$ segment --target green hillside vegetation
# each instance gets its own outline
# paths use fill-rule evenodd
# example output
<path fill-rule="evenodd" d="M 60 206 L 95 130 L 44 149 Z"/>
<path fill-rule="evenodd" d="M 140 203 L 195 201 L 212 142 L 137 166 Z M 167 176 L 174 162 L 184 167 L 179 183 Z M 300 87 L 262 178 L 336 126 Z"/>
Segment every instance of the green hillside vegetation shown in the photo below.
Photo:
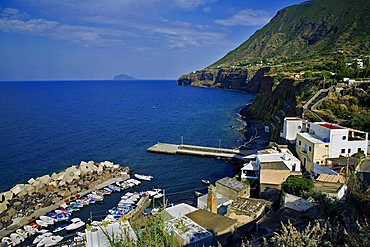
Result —
<path fill-rule="evenodd" d="M 256 64 L 261 62 L 266 65 L 306 59 L 311 59 L 327 57 L 332 57 L 340 51 L 347 56 L 356 56 L 370 53 L 370 43 L 368 38 L 370 34 L 368 23 L 370 23 L 370 1 L 366 0 L 313 0 L 285 8 L 279 11 L 273 19 L 265 26 L 254 34 L 240 46 L 209 67 L 214 67 L 243 66 Z"/>

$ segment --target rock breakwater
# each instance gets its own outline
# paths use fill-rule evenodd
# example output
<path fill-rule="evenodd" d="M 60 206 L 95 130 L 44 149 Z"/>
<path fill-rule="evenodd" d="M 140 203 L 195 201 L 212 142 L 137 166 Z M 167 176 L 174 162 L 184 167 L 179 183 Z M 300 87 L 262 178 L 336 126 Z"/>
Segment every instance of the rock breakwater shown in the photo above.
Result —
<path fill-rule="evenodd" d="M 32 221 L 34 217 L 37 217 L 37 211 L 44 211 L 41 209 L 60 204 L 65 199 L 76 194 L 85 194 L 90 192 L 91 188 L 95 188 L 111 179 L 123 177 L 121 175 L 129 172 L 129 168 L 118 165 L 108 161 L 97 163 L 93 161 L 86 162 L 82 161 L 79 166 L 72 166 L 58 173 L 54 173 L 51 175 L 45 175 L 41 177 L 29 179 L 27 184 L 18 184 L 9 190 L 0 194 L 0 232 L 13 224 L 17 224 L 17 227 L 20 227 L 20 222 L 25 222 Z"/>

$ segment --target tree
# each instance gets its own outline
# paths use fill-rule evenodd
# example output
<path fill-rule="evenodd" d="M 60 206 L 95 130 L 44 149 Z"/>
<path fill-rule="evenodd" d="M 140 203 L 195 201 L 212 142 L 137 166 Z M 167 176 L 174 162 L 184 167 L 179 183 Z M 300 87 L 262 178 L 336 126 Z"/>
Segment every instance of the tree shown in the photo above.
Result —
<path fill-rule="evenodd" d="M 289 176 L 285 182 L 283 182 L 282 186 L 282 190 L 287 193 L 295 195 L 301 197 L 305 197 L 310 193 L 313 191 L 314 185 L 313 181 L 309 179 L 302 178 L 298 176 Z"/>

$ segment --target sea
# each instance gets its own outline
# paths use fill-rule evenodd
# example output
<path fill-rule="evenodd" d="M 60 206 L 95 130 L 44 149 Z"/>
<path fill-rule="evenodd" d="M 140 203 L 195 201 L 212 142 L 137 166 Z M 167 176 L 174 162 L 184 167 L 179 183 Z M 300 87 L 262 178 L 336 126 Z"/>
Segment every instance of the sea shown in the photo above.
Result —
<path fill-rule="evenodd" d="M 151 175 L 155 178 L 150 182 L 144 182 L 135 189 L 140 191 L 156 188 L 164 189 L 170 202 L 187 202 L 195 205 L 194 191 L 207 192 L 206 187 L 200 180 L 205 179 L 213 182 L 226 176 L 234 176 L 238 170 L 235 165 L 218 159 L 180 155 L 169 155 L 146 152 L 147 148 L 159 142 L 188 144 L 230 148 L 241 145 L 243 137 L 238 129 L 244 125 L 237 117 L 240 108 L 254 99 L 254 95 L 241 92 L 207 88 L 179 86 L 172 80 L 117 81 L 34 81 L 0 82 L 0 191 L 6 191 L 18 183 L 25 183 L 32 178 L 60 171 L 72 165 L 79 165 L 80 161 L 94 161 L 98 162 L 107 160 L 131 168 L 134 173 Z M 94 211 L 104 211 L 118 203 L 120 195 L 111 195 L 103 204 L 83 209 L 80 217 L 86 218 Z"/>

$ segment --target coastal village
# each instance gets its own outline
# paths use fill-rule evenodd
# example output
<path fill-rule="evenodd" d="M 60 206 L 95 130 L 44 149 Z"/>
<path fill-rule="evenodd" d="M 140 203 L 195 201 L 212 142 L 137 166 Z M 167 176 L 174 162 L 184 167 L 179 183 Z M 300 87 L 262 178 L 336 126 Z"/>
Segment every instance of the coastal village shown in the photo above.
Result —
<path fill-rule="evenodd" d="M 136 174 L 131 178 L 130 169 L 108 161 L 97 163 L 92 161 L 86 162 L 82 161 L 79 166 L 72 166 L 60 172 L 29 179 L 27 184 L 18 184 L 8 191 L 0 194 L 0 233 L 2 246 L 32 245 L 37 246 L 108 246 L 111 240 L 109 236 L 118 236 L 120 241 L 134 243 L 138 241 L 137 229 L 143 226 L 145 217 L 163 217 L 168 232 L 175 239 L 176 245 L 191 246 L 232 246 L 253 235 L 256 242 L 260 241 L 260 237 L 268 238 L 281 228 L 281 224 L 291 223 L 295 226 L 305 226 L 321 212 L 317 203 L 312 197 L 306 198 L 286 192 L 286 183 L 299 179 L 311 180 L 313 186 L 312 190 L 333 200 L 340 200 L 346 197 L 348 174 L 357 172 L 369 153 L 368 133 L 327 122 L 309 122 L 303 118 L 293 116 L 284 118 L 280 135 L 280 143 L 270 143 L 266 148 L 253 153 L 248 150 L 218 148 L 158 143 L 148 149 L 149 152 L 176 154 L 196 155 L 237 161 L 240 167 L 240 174 L 234 177 L 225 177 L 212 184 L 207 180 L 201 181 L 209 188 L 207 193 L 194 192 L 197 198 L 196 205 L 183 203 L 169 204 L 164 191 L 160 189 L 137 192 L 127 192 L 129 188 L 140 185 L 141 181 L 151 182 L 152 176 Z M 108 210 L 102 219 L 85 222 L 72 215 L 83 207 L 101 202 L 112 193 L 120 193 L 121 197 L 116 207 Z M 269 132 L 267 125 L 262 131 Z"/>
<path fill-rule="evenodd" d="M 28 179 L 4 192 L 0 192 L 0 247 L 21 246 L 103 247 L 112 246 L 184 246 L 188 247 L 235 246 L 370 246 L 370 165 L 369 118 L 369 73 L 370 69 L 368 33 L 368 2 L 362 0 L 363 4 L 347 1 L 338 12 L 339 1 L 330 0 L 328 5 L 311 6 L 321 1 L 307 1 L 279 11 L 266 26 L 260 29 L 238 48 L 204 70 L 195 71 L 178 79 L 177 84 L 228 89 L 257 94 L 255 98 L 239 111 L 239 118 L 246 125 L 240 129 L 232 125 L 222 127 L 243 137 L 239 147 L 222 147 L 220 138 L 218 147 L 184 144 L 182 135 L 180 144 L 158 142 L 147 148 L 146 152 L 171 156 L 174 160 L 183 154 L 226 161 L 235 176 L 218 177 L 213 180 L 204 176 L 201 189 L 191 185 L 191 199 L 172 202 L 165 183 L 154 186 L 152 174 L 109 161 L 84 161 L 53 173 Z M 58 32 L 52 33 L 38 31 L 43 36 L 56 39 L 61 31 L 80 27 L 42 19 L 26 19 L 27 15 L 13 10 L 4 15 L 10 23 L 34 25 L 48 23 L 58 27 Z M 171 38 L 171 43 L 180 38 L 187 39 L 185 35 L 171 36 L 176 32 L 189 33 L 186 22 L 180 21 L 181 27 L 174 29 L 159 28 L 154 32 L 140 24 L 140 30 L 159 39 L 162 33 Z M 85 27 L 83 43 L 96 36 L 100 45 L 111 31 L 113 35 L 109 43 L 121 43 L 117 37 L 124 33 L 107 29 L 94 35 L 85 35 L 95 27 Z M 223 30 L 241 18 L 238 14 L 230 19 L 215 19 L 212 23 L 223 23 Z M 205 36 L 212 40 L 218 37 L 206 30 L 191 36 Z M 88 18 L 106 25 L 111 22 L 97 16 Z M 212 9 L 205 6 L 200 15 L 204 16 Z M 103 118 L 113 125 L 120 125 L 107 116 Z M 161 25 L 173 21 L 161 16 Z M 24 20 L 13 19 L 7 15 L 21 16 Z M 150 111 L 157 112 L 159 107 L 150 105 Z M 116 79 L 131 79 L 126 75 L 119 75 Z M 240 13 L 250 13 L 253 9 L 243 9 Z M 150 57 L 149 49 L 145 48 L 146 56 Z M 135 121 L 128 119 L 120 116 L 122 121 Z M 346 6 L 358 5 L 358 9 Z M 197 25 L 200 30 L 207 26 Z M 167 173 L 166 167 L 160 172 Z"/>

